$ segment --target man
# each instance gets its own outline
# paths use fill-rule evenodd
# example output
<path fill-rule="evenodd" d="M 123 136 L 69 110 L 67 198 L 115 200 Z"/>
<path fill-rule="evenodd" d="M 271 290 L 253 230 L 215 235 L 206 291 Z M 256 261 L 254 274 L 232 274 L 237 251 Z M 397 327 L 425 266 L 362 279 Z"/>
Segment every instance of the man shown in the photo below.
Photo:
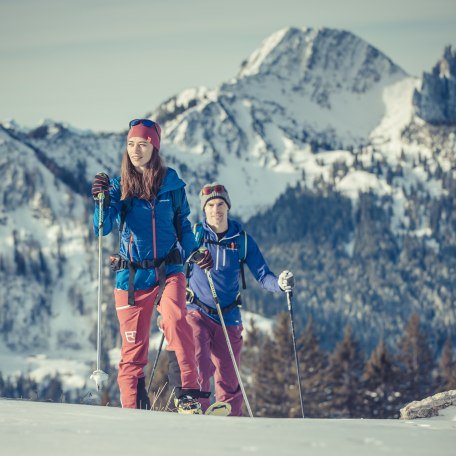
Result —
<path fill-rule="evenodd" d="M 240 363 L 240 355 L 243 342 L 242 337 L 243 329 L 240 310 L 239 279 L 244 261 L 253 275 L 263 288 L 271 292 L 290 291 L 294 285 L 294 278 L 292 272 L 284 271 L 277 277 L 270 271 L 254 239 L 244 232 L 240 224 L 228 217 L 231 204 L 228 192 L 224 186 L 218 183 L 204 185 L 200 192 L 201 207 L 206 217 L 202 223 L 195 225 L 194 231 L 197 242 L 209 249 L 214 262 L 211 274 L 219 300 L 230 341 L 238 368 Z M 243 397 L 220 321 L 215 306 L 205 271 L 196 265 L 192 265 L 189 283 L 187 306 L 188 311 L 187 319 L 193 330 L 197 362 L 202 380 L 202 391 L 208 391 L 210 387 L 210 378 L 214 376 L 216 401 L 229 402 L 232 416 L 241 416 Z M 209 407 L 209 399 L 200 399 L 203 411 Z"/>

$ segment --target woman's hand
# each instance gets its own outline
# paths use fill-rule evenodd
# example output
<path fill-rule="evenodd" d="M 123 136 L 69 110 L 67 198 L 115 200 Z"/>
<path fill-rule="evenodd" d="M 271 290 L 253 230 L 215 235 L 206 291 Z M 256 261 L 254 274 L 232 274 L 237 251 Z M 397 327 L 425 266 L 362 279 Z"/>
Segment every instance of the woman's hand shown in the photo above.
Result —
<path fill-rule="evenodd" d="M 213 260 L 211 255 L 209 251 L 206 247 L 200 247 L 199 249 L 194 251 L 189 257 L 187 261 L 190 263 L 194 263 L 199 266 L 202 270 L 211 269 L 213 266 Z"/>
<path fill-rule="evenodd" d="M 104 205 L 103 203 L 104 208 L 108 207 L 110 203 L 110 199 L 109 190 L 110 183 L 109 176 L 105 173 L 97 173 L 92 184 L 92 195 L 94 200 L 98 201 L 98 195 L 103 192 L 104 196 Z"/>

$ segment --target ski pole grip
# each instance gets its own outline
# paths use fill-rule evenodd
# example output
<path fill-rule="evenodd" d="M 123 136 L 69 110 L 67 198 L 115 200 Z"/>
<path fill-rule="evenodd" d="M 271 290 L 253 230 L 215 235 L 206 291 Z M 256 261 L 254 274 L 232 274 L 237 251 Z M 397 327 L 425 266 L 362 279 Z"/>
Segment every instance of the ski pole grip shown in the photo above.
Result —
<path fill-rule="evenodd" d="M 104 203 L 105 195 L 103 192 L 99 192 L 97 196 L 99 205 L 99 225 L 98 223 L 99 230 L 102 230 L 103 229 L 104 219 Z"/>

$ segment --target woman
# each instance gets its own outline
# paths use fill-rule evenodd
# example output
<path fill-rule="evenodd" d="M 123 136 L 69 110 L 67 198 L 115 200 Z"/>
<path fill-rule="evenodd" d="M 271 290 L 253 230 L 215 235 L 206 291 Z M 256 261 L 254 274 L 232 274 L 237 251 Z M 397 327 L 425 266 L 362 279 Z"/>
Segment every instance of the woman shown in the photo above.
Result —
<path fill-rule="evenodd" d="M 155 304 L 162 317 L 163 328 L 168 344 L 167 349 L 175 356 L 174 371 L 170 374 L 175 392 L 178 411 L 182 413 L 202 413 L 198 398 L 201 394 L 196 364 L 194 343 L 191 328 L 186 320 L 185 280 L 180 252 L 187 258 L 197 247 L 188 217 L 190 211 L 184 188 L 185 184 L 173 169 L 165 167 L 159 153 L 161 129 L 157 123 L 147 119 L 135 119 L 130 122 L 126 148 L 121 165 L 121 176 L 110 180 L 105 173 L 96 174 L 92 187 L 92 195 L 97 201 L 99 192 L 104 194 L 104 213 L 103 236 L 111 233 L 115 220 L 118 224 L 120 232 L 120 253 L 111 257 L 111 267 L 116 271 L 115 302 L 122 340 L 121 358 L 119 366 L 118 379 L 122 408 L 151 408 L 145 387 L 144 369 L 148 360 L 149 336 L 152 312 Z M 198 263 L 204 270 L 213 264 L 208 250 L 192 257 L 199 259 Z M 94 215 L 94 227 L 98 236 L 99 208 L 96 204 Z"/>

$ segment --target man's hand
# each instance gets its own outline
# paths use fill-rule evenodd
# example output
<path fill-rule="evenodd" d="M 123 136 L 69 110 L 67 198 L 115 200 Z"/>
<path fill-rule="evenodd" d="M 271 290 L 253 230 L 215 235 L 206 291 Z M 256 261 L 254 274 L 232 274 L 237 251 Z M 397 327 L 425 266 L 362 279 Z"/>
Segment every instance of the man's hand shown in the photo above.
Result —
<path fill-rule="evenodd" d="M 281 272 L 278 278 L 278 282 L 279 286 L 283 291 L 287 292 L 291 292 L 294 286 L 294 277 L 292 272 L 285 270 Z"/>

